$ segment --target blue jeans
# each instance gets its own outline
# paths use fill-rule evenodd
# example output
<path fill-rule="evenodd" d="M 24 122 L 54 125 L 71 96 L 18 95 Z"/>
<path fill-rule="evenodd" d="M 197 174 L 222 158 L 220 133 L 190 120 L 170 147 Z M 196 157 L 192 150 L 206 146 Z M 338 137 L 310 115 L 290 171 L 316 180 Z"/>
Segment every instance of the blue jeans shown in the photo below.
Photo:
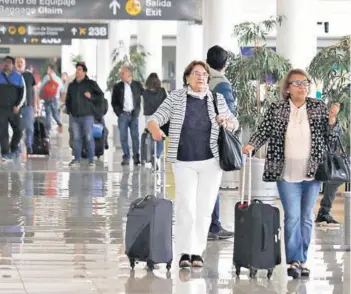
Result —
<path fill-rule="evenodd" d="M 277 185 L 284 211 L 284 228 L 285 240 L 286 260 L 288 264 L 290 264 L 295 261 L 305 263 L 307 260 L 307 254 L 310 243 L 313 223 L 313 209 L 320 190 L 320 182 L 315 180 L 311 181 L 306 181 L 295 183 L 286 182 L 285 180 L 277 181 Z"/>
<path fill-rule="evenodd" d="M 94 139 L 92 135 L 92 131 L 94 122 L 94 116 L 84 116 L 82 117 L 71 117 L 70 124 L 72 132 L 73 138 L 74 153 L 75 161 L 80 161 L 81 157 L 83 137 L 86 139 L 88 160 L 93 161 L 94 158 L 95 144 Z"/>
<path fill-rule="evenodd" d="M 124 160 L 128 160 L 130 159 L 130 155 L 128 139 L 128 129 L 131 129 L 130 130 L 132 141 L 133 156 L 138 156 L 139 154 L 140 139 L 139 138 L 139 120 L 138 116 L 130 115 L 132 114 L 122 113 L 118 118 L 118 125 L 120 136 L 120 140 L 122 148 L 123 154 L 123 158 Z"/>
<path fill-rule="evenodd" d="M 51 121 L 53 117 L 58 126 L 62 126 L 62 124 L 60 118 L 59 108 L 58 99 L 54 98 L 54 99 L 51 100 L 51 99 L 44 102 L 45 114 L 46 114 L 45 119 L 46 128 L 50 133 L 51 127 Z"/>
<path fill-rule="evenodd" d="M 161 158 L 160 157 L 163 151 L 164 142 L 162 141 L 158 141 L 156 144 L 156 154 L 157 158 Z"/>
<path fill-rule="evenodd" d="M 213 208 L 212 217 L 210 228 L 210 230 L 208 230 L 212 233 L 218 233 L 222 228 L 221 223 L 219 219 L 219 209 L 220 205 L 219 200 L 219 196 L 218 194 L 214 209 Z"/>
<path fill-rule="evenodd" d="M 26 106 L 21 109 L 21 113 L 22 117 L 21 121 L 22 125 L 22 129 L 24 130 L 25 136 L 25 143 L 27 148 L 32 148 L 33 139 L 34 131 L 34 108 L 31 106 Z"/>

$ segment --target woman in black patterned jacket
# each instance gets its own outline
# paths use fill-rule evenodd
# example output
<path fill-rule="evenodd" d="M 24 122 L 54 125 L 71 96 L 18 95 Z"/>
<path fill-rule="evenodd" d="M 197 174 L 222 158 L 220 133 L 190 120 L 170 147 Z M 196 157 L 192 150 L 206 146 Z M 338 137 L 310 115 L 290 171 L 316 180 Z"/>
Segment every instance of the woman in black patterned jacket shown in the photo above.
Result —
<path fill-rule="evenodd" d="M 293 69 L 288 73 L 283 82 L 281 90 L 282 101 L 271 105 L 264 117 L 263 121 L 250 139 L 249 144 L 243 147 L 243 152 L 247 154 L 258 149 L 268 141 L 268 147 L 263 177 L 263 181 L 277 181 L 277 185 L 284 211 L 284 223 L 286 258 L 288 269 L 288 275 L 294 278 L 302 276 L 309 276 L 310 271 L 306 266 L 308 248 L 310 243 L 313 220 L 313 209 L 320 190 L 320 182 L 315 180 L 314 176 L 318 167 L 321 162 L 328 143 L 336 142 L 337 128 L 336 117 L 341 107 L 337 104 L 333 104 L 328 114 L 327 107 L 323 101 L 308 97 L 311 82 L 307 74 L 303 70 Z"/>

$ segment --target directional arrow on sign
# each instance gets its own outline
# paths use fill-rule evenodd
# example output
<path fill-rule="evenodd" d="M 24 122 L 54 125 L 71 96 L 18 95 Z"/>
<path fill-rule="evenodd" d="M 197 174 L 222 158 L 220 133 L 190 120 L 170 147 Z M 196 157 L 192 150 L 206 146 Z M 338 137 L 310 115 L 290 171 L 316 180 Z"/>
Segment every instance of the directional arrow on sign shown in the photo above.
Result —
<path fill-rule="evenodd" d="M 0 32 L 2 32 L 3 36 L 6 32 L 6 27 L 4 26 L 3 25 L 0 29 Z"/>
<path fill-rule="evenodd" d="M 109 8 L 112 9 L 113 15 L 117 15 L 117 12 L 119 8 L 120 10 L 120 5 L 118 1 L 116 0 L 114 0 L 110 3 Z"/>
<path fill-rule="evenodd" d="M 73 27 L 71 31 L 74 36 L 75 36 L 78 31 L 74 26 L 74 29 Z"/>

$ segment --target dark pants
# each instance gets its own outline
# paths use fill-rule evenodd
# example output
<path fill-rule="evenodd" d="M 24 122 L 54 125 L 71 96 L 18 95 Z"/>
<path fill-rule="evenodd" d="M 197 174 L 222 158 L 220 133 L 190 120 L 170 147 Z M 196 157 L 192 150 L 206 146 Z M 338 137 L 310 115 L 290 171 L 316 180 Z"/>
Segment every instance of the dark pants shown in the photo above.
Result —
<path fill-rule="evenodd" d="M 128 139 L 128 129 L 131 129 L 130 130 L 132 141 L 133 156 L 137 156 L 139 153 L 140 140 L 139 137 L 139 117 L 128 113 L 122 113 L 118 118 L 118 125 L 120 136 L 120 140 L 122 148 L 123 154 L 123 158 L 124 160 L 128 160 L 130 159 L 130 155 Z"/>
<path fill-rule="evenodd" d="M 335 200 L 336 194 L 338 189 L 341 184 L 337 183 L 326 183 L 324 189 L 324 195 L 321 201 L 320 205 L 319 214 L 329 214 L 332 207 L 333 201 Z"/>
<path fill-rule="evenodd" d="M 94 157 L 95 147 L 95 143 L 94 139 L 92 135 L 92 130 L 94 122 L 94 116 L 84 116 L 82 117 L 71 117 L 70 122 L 73 136 L 74 156 L 76 161 L 80 161 L 81 157 L 83 139 L 86 138 L 87 148 L 87 154 L 89 160 L 93 161 Z"/>
<path fill-rule="evenodd" d="M 10 145 L 11 152 L 16 152 L 22 137 L 21 118 L 20 113 L 13 113 L 12 109 L 0 109 L 0 136 L 1 154 L 4 155 L 9 153 L 9 134 L 8 129 L 9 123 L 13 130 L 13 134 Z"/>
<path fill-rule="evenodd" d="M 212 219 L 210 227 L 210 232 L 213 233 L 218 233 L 221 229 L 221 223 L 219 219 L 219 209 L 220 205 L 219 200 L 219 196 L 218 194 L 214 209 L 212 213 Z"/>

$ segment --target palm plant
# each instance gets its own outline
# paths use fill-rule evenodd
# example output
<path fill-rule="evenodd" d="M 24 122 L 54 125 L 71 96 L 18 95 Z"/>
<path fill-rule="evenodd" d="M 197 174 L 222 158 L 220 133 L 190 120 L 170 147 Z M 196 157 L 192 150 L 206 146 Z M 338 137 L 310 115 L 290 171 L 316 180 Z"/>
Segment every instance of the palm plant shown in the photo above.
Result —
<path fill-rule="evenodd" d="M 246 57 L 241 54 L 237 55 L 231 55 L 226 71 L 226 75 L 230 81 L 237 94 L 238 108 L 238 118 L 242 127 L 251 130 L 255 129 L 262 117 L 263 113 L 269 104 L 279 99 L 277 82 L 284 76 L 291 67 L 290 63 L 286 59 L 279 55 L 272 49 L 266 46 L 266 38 L 270 31 L 282 22 L 283 17 L 278 17 L 256 23 L 252 22 L 245 22 L 235 26 L 233 35 L 237 38 L 240 46 L 248 46 L 253 45 L 252 52 L 252 56 Z"/>
<path fill-rule="evenodd" d="M 341 128 L 342 134 L 341 140 L 350 154 L 350 81 L 351 77 L 350 66 L 350 50 L 351 36 L 345 36 L 336 44 L 325 48 L 316 55 L 309 66 L 309 73 L 315 82 L 321 81 L 323 85 L 322 95 L 322 99 L 327 100 L 329 104 L 332 103 L 341 103 L 341 109 L 338 117 L 338 121 Z"/>
<path fill-rule="evenodd" d="M 145 52 L 144 47 L 140 44 L 129 46 L 129 56 L 125 53 L 123 43 L 121 43 L 117 48 L 113 50 L 112 55 L 112 59 L 115 64 L 112 69 L 109 75 L 107 82 L 107 89 L 112 92 L 113 87 L 116 83 L 120 81 L 120 71 L 123 66 L 127 64 L 127 65 L 132 66 L 133 70 L 133 79 L 137 80 L 143 83 L 145 81 L 146 59 L 149 53 Z"/>

